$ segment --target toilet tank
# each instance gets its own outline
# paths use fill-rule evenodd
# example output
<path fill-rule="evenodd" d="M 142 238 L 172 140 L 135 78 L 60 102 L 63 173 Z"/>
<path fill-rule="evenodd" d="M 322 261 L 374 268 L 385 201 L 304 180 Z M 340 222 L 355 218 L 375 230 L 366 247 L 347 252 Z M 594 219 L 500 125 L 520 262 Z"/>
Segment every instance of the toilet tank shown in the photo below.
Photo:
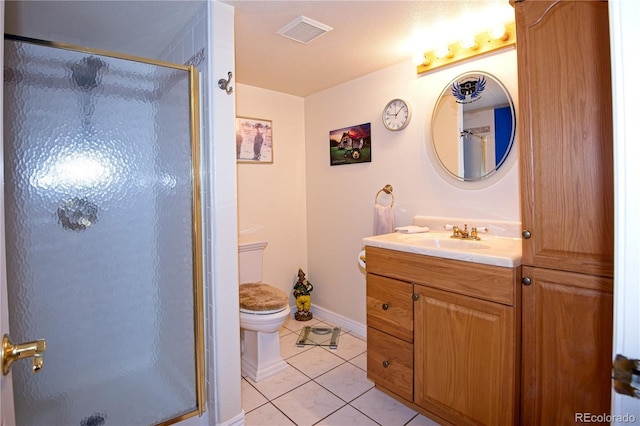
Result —
<path fill-rule="evenodd" d="M 262 282 L 262 270 L 263 252 L 268 242 L 261 242 L 240 243 L 238 247 L 239 255 L 239 284 L 247 283 Z"/>

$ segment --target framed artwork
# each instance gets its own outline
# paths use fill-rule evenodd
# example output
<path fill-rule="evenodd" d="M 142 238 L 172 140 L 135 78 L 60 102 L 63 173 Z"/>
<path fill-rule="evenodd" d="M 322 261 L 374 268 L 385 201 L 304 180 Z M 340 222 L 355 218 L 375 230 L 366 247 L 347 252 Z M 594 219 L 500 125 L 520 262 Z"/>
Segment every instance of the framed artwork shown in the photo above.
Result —
<path fill-rule="evenodd" d="M 258 118 L 240 117 L 236 117 L 236 131 L 237 161 L 245 163 L 273 163 L 273 148 L 272 121 Z"/>
<path fill-rule="evenodd" d="M 371 162 L 371 123 L 366 123 L 330 131 L 330 166 L 338 165 Z"/>

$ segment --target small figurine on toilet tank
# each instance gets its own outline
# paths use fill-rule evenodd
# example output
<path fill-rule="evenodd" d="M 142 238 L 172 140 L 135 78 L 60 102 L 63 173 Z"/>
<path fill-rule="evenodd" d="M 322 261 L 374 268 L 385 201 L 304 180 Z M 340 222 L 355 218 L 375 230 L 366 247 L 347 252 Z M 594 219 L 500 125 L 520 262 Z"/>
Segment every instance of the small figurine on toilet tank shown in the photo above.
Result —
<path fill-rule="evenodd" d="M 312 319 L 314 315 L 310 312 L 311 302 L 310 294 L 313 290 L 313 285 L 305 278 L 305 274 L 301 268 L 298 269 L 298 278 L 293 290 L 293 294 L 296 299 L 297 311 L 295 314 L 295 319 L 299 321 L 307 321 Z"/>

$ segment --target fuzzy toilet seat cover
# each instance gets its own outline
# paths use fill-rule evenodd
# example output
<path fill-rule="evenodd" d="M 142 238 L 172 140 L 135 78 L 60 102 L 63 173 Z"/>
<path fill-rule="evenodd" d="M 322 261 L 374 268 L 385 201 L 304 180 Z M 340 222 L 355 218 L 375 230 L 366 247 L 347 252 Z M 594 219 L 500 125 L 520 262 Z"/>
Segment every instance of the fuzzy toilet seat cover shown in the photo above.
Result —
<path fill-rule="evenodd" d="M 259 283 L 247 283 L 240 285 L 239 296 L 241 309 L 252 311 L 269 311 L 284 308 L 288 305 L 288 296 L 282 291 L 267 284 Z"/>

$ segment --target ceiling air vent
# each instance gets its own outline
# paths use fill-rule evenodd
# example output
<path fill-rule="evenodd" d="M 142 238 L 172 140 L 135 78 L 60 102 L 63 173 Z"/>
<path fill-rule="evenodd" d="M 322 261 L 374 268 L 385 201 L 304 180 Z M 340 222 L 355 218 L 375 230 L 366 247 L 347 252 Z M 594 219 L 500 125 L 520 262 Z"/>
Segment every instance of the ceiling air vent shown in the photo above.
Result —
<path fill-rule="evenodd" d="M 277 33 L 280 35 L 301 43 L 306 44 L 329 31 L 330 31 L 334 28 L 323 24 L 301 15 L 282 28 Z"/>

